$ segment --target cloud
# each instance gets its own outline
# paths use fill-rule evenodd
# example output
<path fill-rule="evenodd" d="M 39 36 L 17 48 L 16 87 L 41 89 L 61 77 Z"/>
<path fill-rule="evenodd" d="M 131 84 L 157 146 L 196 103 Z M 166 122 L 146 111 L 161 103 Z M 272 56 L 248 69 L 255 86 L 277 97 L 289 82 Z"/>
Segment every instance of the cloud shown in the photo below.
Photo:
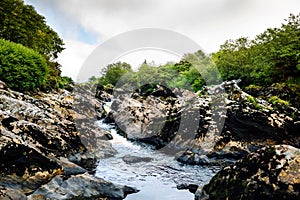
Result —
<path fill-rule="evenodd" d="M 87 1 L 77 0 L 44 0 L 38 2 L 48 7 L 54 7 L 66 16 L 56 20 L 61 21 L 67 20 L 76 22 L 87 31 L 96 32 L 102 41 L 123 32 L 139 28 L 162 28 L 177 31 L 190 37 L 201 45 L 210 52 L 218 50 L 219 44 L 227 39 L 243 36 L 253 36 L 270 26 L 278 26 L 290 13 L 299 11 L 300 3 L 298 0 L 288 0 L 284 2 L 280 0 L 267 0 L 263 1 L 257 0 L 210 0 L 205 1 L 191 0 L 187 1 L 177 0 L 170 1 L 166 0 L 154 0 L 150 1 L 130 0 L 91 0 Z"/>
<path fill-rule="evenodd" d="M 156 28 L 167 29 L 178 32 L 187 36 L 199 44 L 208 54 L 218 50 L 220 45 L 224 43 L 226 39 L 234 39 L 243 36 L 248 36 L 252 38 L 256 35 L 271 27 L 279 27 L 284 19 L 288 17 L 290 13 L 298 14 L 300 6 L 299 0 L 236 0 L 191 0 L 187 1 L 179 0 L 103 0 L 90 0 L 86 1 L 78 0 L 45 0 L 41 1 L 31 0 L 26 0 L 26 2 L 31 3 L 41 11 L 61 35 L 68 44 L 65 51 L 60 59 L 65 61 L 66 65 L 71 65 L 75 64 L 71 52 L 77 53 L 82 51 L 82 54 L 87 55 L 88 49 L 85 53 L 81 47 L 85 43 L 97 45 L 114 36 L 125 32 L 140 28 Z M 70 64 L 67 64 L 67 54 L 69 58 Z M 80 48 L 71 50 L 67 48 Z M 79 46 L 77 42 L 83 42 Z M 71 41 L 76 43 L 71 45 Z"/>
<path fill-rule="evenodd" d="M 66 48 L 61 54 L 59 57 L 58 62 L 63 66 L 62 69 L 62 75 L 72 77 L 75 81 L 76 79 L 79 71 L 83 63 L 91 52 L 96 48 L 96 45 L 92 45 L 82 42 L 74 40 L 65 40 L 65 44 Z"/>

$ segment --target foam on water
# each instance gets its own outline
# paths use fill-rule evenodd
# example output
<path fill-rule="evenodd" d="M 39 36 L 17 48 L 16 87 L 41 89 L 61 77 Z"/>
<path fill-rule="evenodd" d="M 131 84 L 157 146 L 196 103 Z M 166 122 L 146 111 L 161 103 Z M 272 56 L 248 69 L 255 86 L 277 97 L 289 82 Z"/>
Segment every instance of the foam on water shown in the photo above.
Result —
<path fill-rule="evenodd" d="M 193 184 L 191 183 L 202 185 L 210 180 L 210 178 L 220 169 L 216 168 L 211 168 L 205 167 L 184 165 L 174 160 L 174 156 L 166 155 L 161 152 L 154 150 L 149 147 L 145 146 L 129 141 L 125 138 L 117 134 L 115 129 L 113 129 L 113 125 L 108 125 L 99 120 L 98 125 L 102 128 L 108 130 L 110 129 L 114 140 L 110 140 L 113 147 L 119 152 L 116 156 L 106 159 L 100 160 L 96 171 L 96 176 L 115 183 L 124 185 L 133 186 L 141 190 L 139 193 L 129 195 L 125 200 L 141 200 L 145 199 L 158 200 L 168 200 L 172 199 L 181 200 L 193 200 L 195 196 L 186 190 L 181 191 L 176 188 L 177 184 L 186 183 Z M 151 159 L 149 162 L 139 162 L 127 163 L 123 161 L 124 156 L 133 156 Z"/>

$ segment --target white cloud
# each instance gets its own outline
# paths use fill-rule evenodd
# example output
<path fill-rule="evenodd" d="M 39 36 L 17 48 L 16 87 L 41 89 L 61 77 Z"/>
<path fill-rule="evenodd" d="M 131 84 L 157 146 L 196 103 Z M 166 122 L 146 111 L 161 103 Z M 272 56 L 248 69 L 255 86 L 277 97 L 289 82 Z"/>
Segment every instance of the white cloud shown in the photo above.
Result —
<path fill-rule="evenodd" d="M 90 53 L 96 48 L 96 45 L 93 45 L 87 44 L 83 42 L 72 40 L 65 40 L 65 45 L 66 49 L 60 54 L 58 61 L 63 67 L 62 68 L 62 75 L 72 77 L 74 81 L 76 79 L 79 71 L 83 63 L 87 58 Z"/>
<path fill-rule="evenodd" d="M 67 44 L 65 52 L 62 53 L 60 60 L 65 68 L 69 69 L 70 66 L 76 66 L 84 61 L 84 56 L 88 56 L 89 48 L 82 48 L 84 45 L 76 40 L 75 36 L 78 29 L 72 25 L 71 21 L 78 23 L 85 31 L 94 32 L 102 42 L 118 34 L 140 28 L 159 28 L 172 30 L 185 35 L 199 44 L 208 53 L 218 50 L 219 46 L 225 42 L 225 40 L 238 38 L 242 36 L 248 36 L 252 38 L 256 35 L 271 27 L 279 27 L 284 19 L 288 17 L 290 13 L 298 14 L 300 10 L 300 0 L 294 0 L 200 0 L 190 0 L 186 1 L 180 0 L 106 0 L 90 0 L 86 1 L 78 0 L 46 0 L 40 1 L 30 0 L 26 0 L 34 5 L 37 4 L 40 9 L 46 12 L 50 6 L 53 11 L 61 14 L 52 22 L 63 33 L 63 37 Z M 80 48 L 78 49 L 68 49 L 70 48 Z"/>

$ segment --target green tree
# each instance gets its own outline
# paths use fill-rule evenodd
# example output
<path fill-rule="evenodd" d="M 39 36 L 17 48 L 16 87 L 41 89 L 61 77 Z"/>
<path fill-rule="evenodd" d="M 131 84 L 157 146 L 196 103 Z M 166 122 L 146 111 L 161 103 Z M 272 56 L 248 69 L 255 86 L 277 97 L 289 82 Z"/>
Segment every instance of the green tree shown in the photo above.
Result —
<path fill-rule="evenodd" d="M 110 64 L 105 68 L 103 69 L 102 74 L 103 75 L 99 80 L 99 84 L 104 85 L 110 84 L 115 85 L 117 85 L 116 84 L 122 76 L 129 72 L 132 72 L 131 66 L 128 64 L 124 62 L 116 62 L 118 63 Z"/>
<path fill-rule="evenodd" d="M 55 31 L 50 28 L 45 22 L 45 18 L 37 13 L 33 7 L 29 5 L 25 5 L 22 0 L 0 0 L 0 38 L 1 38 L 17 43 L 19 43 L 36 51 L 43 55 L 47 56 L 50 59 L 56 59 L 58 55 L 63 49 L 63 42 Z"/>
<path fill-rule="evenodd" d="M 228 40 L 221 47 L 219 51 L 213 54 L 213 58 L 219 69 L 222 75 L 223 79 L 235 79 L 243 77 L 245 78 L 244 85 L 255 84 L 264 86 L 269 85 L 274 82 L 292 82 L 299 81 L 300 63 L 300 15 L 295 16 L 291 14 L 289 18 L 287 19 L 285 24 L 282 24 L 280 28 L 270 28 L 261 34 L 259 34 L 253 41 L 243 37 L 236 40 Z"/>

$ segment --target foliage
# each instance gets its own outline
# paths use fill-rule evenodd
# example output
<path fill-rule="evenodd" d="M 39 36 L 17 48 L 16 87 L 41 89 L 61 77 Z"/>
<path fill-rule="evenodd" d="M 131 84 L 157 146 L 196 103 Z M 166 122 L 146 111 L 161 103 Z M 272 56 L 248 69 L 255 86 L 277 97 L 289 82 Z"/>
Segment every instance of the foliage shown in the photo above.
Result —
<path fill-rule="evenodd" d="M 36 51 L 43 55 L 44 55 L 51 59 L 55 59 L 59 53 L 63 50 L 63 42 L 55 31 L 54 31 L 45 23 L 45 18 L 37 13 L 33 7 L 29 5 L 25 5 L 22 0 L 0 0 L 0 38 L 1 38 L 17 43 L 19 43 Z"/>
<path fill-rule="evenodd" d="M 19 44 L 0 39 L 0 80 L 2 80 L 12 89 L 19 91 L 33 91 L 45 85 L 47 76 L 49 71 L 46 60 L 41 55 L 34 51 Z"/>
<path fill-rule="evenodd" d="M 253 90 L 257 91 L 262 89 L 262 87 L 257 85 L 251 84 L 249 85 L 245 88 L 247 92 L 249 90 Z"/>
<path fill-rule="evenodd" d="M 29 5 L 25 5 L 22 0 L 0 0 L 0 38 L 16 43 L 20 44 L 33 50 L 43 56 L 47 66 L 47 73 L 43 74 L 43 76 L 35 76 L 36 71 L 37 71 L 35 67 L 29 68 L 30 63 L 38 62 L 33 59 L 30 61 L 28 55 L 25 60 L 19 59 L 18 64 L 19 67 L 15 67 L 14 70 L 20 70 L 14 72 L 21 74 L 27 73 L 24 76 L 32 76 L 31 79 L 34 80 L 41 78 L 41 80 L 33 81 L 30 86 L 19 86 L 18 90 L 21 91 L 25 90 L 26 91 L 36 89 L 40 89 L 47 92 L 53 89 L 68 87 L 68 81 L 60 76 L 61 74 L 60 65 L 55 60 L 60 52 L 63 50 L 63 42 L 56 32 L 47 25 L 43 16 L 39 15 L 33 7 Z M 10 57 L 5 57 L 6 54 L 1 55 L 4 60 L 16 59 L 21 56 L 24 57 L 24 52 L 13 49 L 14 54 L 9 54 Z M 0 76 L 4 77 L 4 72 L 0 72 Z M 15 83 L 13 88 L 17 88 L 18 83 Z M 12 79 L 7 81 L 13 84 Z M 25 81 L 29 80 L 29 77 Z M 3 80 L 8 80 L 6 79 L 2 78 Z M 24 67 L 20 66 L 24 65 Z"/>
<path fill-rule="evenodd" d="M 270 28 L 261 34 L 260 34 L 253 40 L 243 37 L 236 40 L 227 40 L 221 47 L 219 51 L 213 54 L 213 58 L 221 73 L 223 79 L 235 79 L 243 77 L 244 79 L 244 85 L 253 84 L 263 86 L 269 85 L 274 82 L 282 82 L 299 80 L 300 74 L 300 16 L 291 15 L 286 21 L 286 24 L 282 24 L 281 28 Z"/>
<path fill-rule="evenodd" d="M 128 64 L 124 62 L 123 63 L 119 62 L 118 63 L 110 64 L 105 68 L 103 69 L 102 73 L 104 76 L 99 79 L 99 84 L 101 85 L 105 85 L 109 84 L 116 85 L 120 78 L 124 75 L 129 72 L 132 72 L 131 66 Z M 92 78 L 93 80 L 93 77 Z"/>
<path fill-rule="evenodd" d="M 195 53 L 186 54 L 180 62 L 174 64 L 172 63 L 168 63 L 164 65 L 158 66 L 152 65 L 154 64 L 149 64 L 145 61 L 139 68 L 137 72 L 133 72 L 128 64 L 122 63 L 118 63 L 112 64 L 107 66 L 103 72 L 103 77 L 100 78 L 99 83 L 102 85 L 110 84 L 115 85 L 117 82 L 121 85 L 125 84 L 140 88 L 144 85 L 150 85 L 154 86 L 157 84 L 164 85 L 170 88 L 182 88 L 194 91 L 200 90 L 204 84 L 212 84 L 221 79 L 218 75 L 218 71 L 216 65 L 212 61 L 210 57 L 206 57 L 202 51 L 199 51 Z M 98 78 L 92 77 L 88 81 L 94 82 Z"/>
<path fill-rule="evenodd" d="M 270 97 L 268 101 L 276 107 L 283 107 L 283 106 L 287 107 L 289 106 L 289 102 L 281 99 L 277 96 L 273 96 L 271 97 Z"/>
<path fill-rule="evenodd" d="M 74 85 L 75 84 L 73 80 L 72 79 L 72 78 L 66 76 L 62 76 L 59 82 L 59 88 L 68 90 L 69 91 L 73 91 Z"/>

